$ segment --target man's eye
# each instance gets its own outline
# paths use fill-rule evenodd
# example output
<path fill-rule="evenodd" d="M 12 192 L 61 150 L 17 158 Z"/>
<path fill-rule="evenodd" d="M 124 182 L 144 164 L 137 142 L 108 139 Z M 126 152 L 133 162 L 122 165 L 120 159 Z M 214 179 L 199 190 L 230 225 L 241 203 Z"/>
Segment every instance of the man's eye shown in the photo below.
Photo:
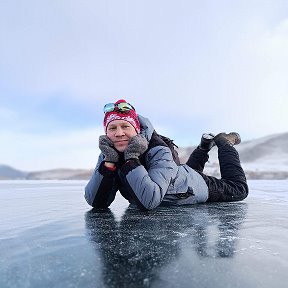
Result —
<path fill-rule="evenodd" d="M 109 130 L 112 131 L 116 129 L 115 127 L 110 127 Z"/>

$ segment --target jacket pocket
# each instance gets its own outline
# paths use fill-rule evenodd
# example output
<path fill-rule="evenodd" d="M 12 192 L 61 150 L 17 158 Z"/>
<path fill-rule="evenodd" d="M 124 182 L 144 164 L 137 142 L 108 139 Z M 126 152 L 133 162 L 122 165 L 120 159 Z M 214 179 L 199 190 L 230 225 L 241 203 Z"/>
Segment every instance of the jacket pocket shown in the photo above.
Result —
<path fill-rule="evenodd" d="M 187 199 L 189 197 L 194 195 L 193 190 L 193 189 L 189 187 L 187 192 L 185 193 L 177 193 L 176 196 L 178 199 Z"/>

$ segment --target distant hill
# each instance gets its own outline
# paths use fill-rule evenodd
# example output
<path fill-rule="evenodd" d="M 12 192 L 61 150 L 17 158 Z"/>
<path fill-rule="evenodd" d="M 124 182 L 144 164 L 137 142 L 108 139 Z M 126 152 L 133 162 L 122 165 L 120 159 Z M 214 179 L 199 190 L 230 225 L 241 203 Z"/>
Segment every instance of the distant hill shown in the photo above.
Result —
<path fill-rule="evenodd" d="M 0 165 L 0 180 L 74 180 L 89 179 L 92 173 L 92 170 L 80 169 L 56 169 L 39 171 L 29 172 L 25 172 L 18 170 L 6 165 Z"/>
<path fill-rule="evenodd" d="M 243 142 L 235 147 L 239 153 L 242 165 L 248 179 L 288 179 L 288 133 L 281 133 Z M 27 172 L 21 171 L 6 165 L 0 165 L 0 180 L 26 179 L 33 180 L 87 180 L 91 177 L 93 170 L 79 169 L 57 169 L 41 171 Z M 208 162 L 205 167 L 204 173 L 211 176 L 220 177 L 217 153 L 217 148 L 215 147 L 209 153 L 210 157 Z M 185 163 L 192 152 L 195 148 L 195 147 L 181 147 L 177 149 L 180 157 L 181 163 Z"/>
<path fill-rule="evenodd" d="M 90 178 L 92 174 L 92 170 L 76 169 L 52 169 L 54 170 L 49 170 L 32 172 L 28 173 L 26 177 L 27 180 L 55 180 L 53 179 L 62 180 L 77 180 L 88 179 Z"/>
<path fill-rule="evenodd" d="M 6 180 L 13 179 L 25 179 L 27 174 L 28 173 L 18 170 L 17 170 L 7 165 L 0 165 L 0 180 L 3 180 L 8 179 Z"/>

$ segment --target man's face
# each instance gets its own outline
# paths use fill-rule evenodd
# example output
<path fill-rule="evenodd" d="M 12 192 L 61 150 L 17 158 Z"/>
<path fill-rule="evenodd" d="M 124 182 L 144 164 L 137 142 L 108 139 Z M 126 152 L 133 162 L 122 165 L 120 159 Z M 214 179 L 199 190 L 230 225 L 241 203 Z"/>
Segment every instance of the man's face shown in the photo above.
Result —
<path fill-rule="evenodd" d="M 124 120 L 113 120 L 108 124 L 106 132 L 107 137 L 113 142 L 116 149 L 120 152 L 124 152 L 128 146 L 128 142 L 130 138 L 137 135 L 137 133 L 134 127 L 128 122 Z"/>

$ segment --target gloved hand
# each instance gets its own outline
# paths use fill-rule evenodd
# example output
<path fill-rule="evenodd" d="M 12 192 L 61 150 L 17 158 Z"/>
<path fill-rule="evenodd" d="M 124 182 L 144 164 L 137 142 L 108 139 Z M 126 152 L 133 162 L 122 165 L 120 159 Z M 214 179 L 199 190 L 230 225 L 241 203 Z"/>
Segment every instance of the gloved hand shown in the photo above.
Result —
<path fill-rule="evenodd" d="M 119 160 L 119 155 L 114 146 L 113 142 L 105 135 L 101 135 L 99 138 L 99 147 L 101 151 L 104 155 L 105 156 L 104 161 L 108 162 L 117 163 Z"/>
<path fill-rule="evenodd" d="M 129 140 L 127 148 L 124 152 L 124 157 L 126 162 L 129 159 L 138 159 L 140 155 L 142 155 L 148 148 L 148 142 L 146 138 L 141 134 L 136 134 L 138 135 L 134 136 Z"/>

